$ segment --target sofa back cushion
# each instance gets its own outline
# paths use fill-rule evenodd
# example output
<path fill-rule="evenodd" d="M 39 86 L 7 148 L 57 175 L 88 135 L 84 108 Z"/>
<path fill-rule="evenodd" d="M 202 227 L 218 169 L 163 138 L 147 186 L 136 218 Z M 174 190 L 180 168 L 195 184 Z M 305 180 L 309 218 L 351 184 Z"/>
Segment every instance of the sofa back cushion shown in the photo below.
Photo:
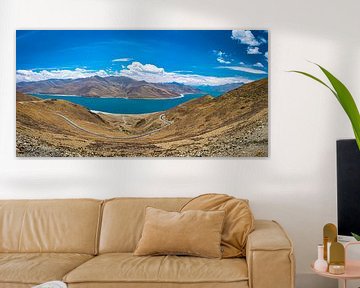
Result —
<path fill-rule="evenodd" d="M 189 201 L 181 210 L 182 211 L 196 210 L 215 211 L 224 210 L 226 213 L 222 235 L 221 244 L 223 253 L 222 258 L 242 257 L 246 257 L 246 244 L 248 235 L 254 230 L 254 218 L 250 208 L 248 200 L 241 200 L 225 194 L 203 194 Z"/>
<path fill-rule="evenodd" d="M 102 223 L 101 227 L 99 247 L 99 253 L 115 253 L 120 252 L 129 253 L 134 251 L 138 242 L 141 237 L 144 222 L 145 210 L 148 206 L 169 211 L 179 211 L 183 205 L 189 201 L 189 198 L 118 198 L 105 201 L 103 209 Z"/>
<path fill-rule="evenodd" d="M 63 200 L 0 200 L 0 253 L 9 252 L 24 252 L 28 253 L 49 252 L 97 254 L 97 241 L 101 211 L 102 201 L 87 199 L 65 199 Z"/>

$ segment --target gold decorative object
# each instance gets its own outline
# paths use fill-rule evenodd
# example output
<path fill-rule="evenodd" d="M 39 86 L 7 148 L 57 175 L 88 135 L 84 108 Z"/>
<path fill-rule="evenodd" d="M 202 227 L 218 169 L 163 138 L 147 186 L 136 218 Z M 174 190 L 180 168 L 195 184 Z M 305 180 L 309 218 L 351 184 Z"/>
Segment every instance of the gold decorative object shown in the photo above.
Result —
<path fill-rule="evenodd" d="M 343 265 L 338 265 L 333 264 L 329 265 L 329 273 L 332 274 L 336 275 L 340 275 L 345 273 L 345 266 Z"/>
<path fill-rule="evenodd" d="M 329 273 L 336 274 L 343 274 L 345 271 L 345 250 L 344 246 L 341 243 L 335 242 L 331 244 L 330 251 L 330 256 Z"/>
<path fill-rule="evenodd" d="M 328 263 L 330 263 L 328 257 L 328 245 L 330 245 L 335 242 L 337 242 L 337 226 L 331 223 L 327 223 L 323 228 L 323 235 L 324 253 L 324 259 L 327 260 Z"/>
<path fill-rule="evenodd" d="M 330 264 L 344 265 L 345 263 L 345 251 L 344 247 L 341 243 L 335 242 L 331 244 L 330 251 Z"/>

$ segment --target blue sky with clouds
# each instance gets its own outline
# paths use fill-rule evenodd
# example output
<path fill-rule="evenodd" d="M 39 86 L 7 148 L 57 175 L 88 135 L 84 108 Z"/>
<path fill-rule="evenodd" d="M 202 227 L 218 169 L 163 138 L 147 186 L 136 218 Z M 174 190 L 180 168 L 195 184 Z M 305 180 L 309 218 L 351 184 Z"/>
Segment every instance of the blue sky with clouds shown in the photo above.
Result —
<path fill-rule="evenodd" d="M 17 82 L 24 81 L 36 81 L 50 79 L 71 79 L 95 76 L 125 76 L 140 80 L 157 83 L 166 82 L 177 82 L 189 85 L 220 85 L 241 82 L 248 82 L 266 77 L 268 72 L 268 32 L 263 30 L 132 30 L 112 30 L 108 31 L 96 30 L 18 30 L 16 36 L 16 70 Z"/>

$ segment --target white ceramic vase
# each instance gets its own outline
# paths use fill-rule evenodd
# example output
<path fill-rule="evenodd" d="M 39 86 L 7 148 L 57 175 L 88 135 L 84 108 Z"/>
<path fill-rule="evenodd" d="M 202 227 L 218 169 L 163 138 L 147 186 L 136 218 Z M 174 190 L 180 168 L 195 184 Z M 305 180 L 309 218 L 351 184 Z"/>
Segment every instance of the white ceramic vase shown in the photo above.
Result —
<path fill-rule="evenodd" d="M 322 245 L 318 245 L 318 258 L 315 262 L 314 265 L 314 269 L 320 272 L 327 272 L 328 266 L 327 260 L 326 262 L 324 259 L 324 245 L 320 244 Z"/>

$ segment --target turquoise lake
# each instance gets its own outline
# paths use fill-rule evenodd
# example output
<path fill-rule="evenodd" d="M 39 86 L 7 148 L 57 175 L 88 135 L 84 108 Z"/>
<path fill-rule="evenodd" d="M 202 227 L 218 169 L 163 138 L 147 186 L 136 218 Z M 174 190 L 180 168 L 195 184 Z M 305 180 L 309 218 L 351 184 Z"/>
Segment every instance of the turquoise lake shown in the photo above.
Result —
<path fill-rule="evenodd" d="M 48 95 L 44 94 L 31 94 L 37 97 L 44 99 L 61 99 L 69 101 L 78 104 L 87 108 L 90 110 L 99 111 L 108 113 L 123 114 L 137 114 L 150 113 L 155 112 L 164 111 L 179 105 L 190 100 L 204 96 L 206 94 L 189 94 L 182 96 L 184 97 L 169 99 L 136 99 L 114 98 L 94 98 L 79 96 Z"/>

